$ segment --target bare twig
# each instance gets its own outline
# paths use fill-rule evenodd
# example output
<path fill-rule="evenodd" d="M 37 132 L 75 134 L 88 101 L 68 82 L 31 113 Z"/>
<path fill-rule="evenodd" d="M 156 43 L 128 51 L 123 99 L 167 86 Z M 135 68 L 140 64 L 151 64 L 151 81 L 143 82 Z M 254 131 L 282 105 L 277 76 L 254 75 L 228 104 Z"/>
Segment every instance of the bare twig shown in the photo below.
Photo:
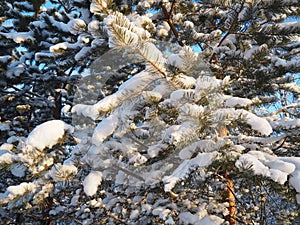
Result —
<path fill-rule="evenodd" d="M 37 97 L 41 97 L 41 96 L 28 90 L 26 90 L 26 93 Z M 7 86 L 16 90 L 17 91 L 24 91 L 12 85 L 8 84 L 7 85 Z"/>
<path fill-rule="evenodd" d="M 124 172 L 124 173 L 136 178 L 136 179 L 140 180 L 144 182 L 146 180 L 144 178 L 126 169 L 117 165 L 114 165 L 116 168 Z"/>

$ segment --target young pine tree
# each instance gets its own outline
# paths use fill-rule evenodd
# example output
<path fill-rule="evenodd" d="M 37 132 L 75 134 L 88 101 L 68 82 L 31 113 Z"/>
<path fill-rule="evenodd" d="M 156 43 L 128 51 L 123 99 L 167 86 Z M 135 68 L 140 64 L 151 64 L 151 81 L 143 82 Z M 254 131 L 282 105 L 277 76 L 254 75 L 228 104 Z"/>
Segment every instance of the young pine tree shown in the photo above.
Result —
<path fill-rule="evenodd" d="M 123 1 L 93 0 L 90 5 L 85 1 L 73 1 L 77 14 L 70 13 L 73 8 L 67 1 L 60 1 L 62 11 L 53 14 L 50 7 L 35 24 L 41 30 L 44 26 L 71 36 L 47 36 L 51 42 L 45 51 L 39 50 L 34 59 L 40 64 L 48 57 L 51 66 L 43 68 L 38 65 L 37 70 L 44 71 L 82 72 L 98 54 L 110 50 L 97 59 L 91 68 L 91 75 L 79 84 L 73 109 L 73 127 L 59 120 L 51 120 L 37 127 L 25 138 L 10 137 L 1 147 L 0 161 L 4 174 L 12 174 L 10 179 L 2 182 L 5 192 L 0 194 L 2 221 L 17 222 L 75 224 L 246 224 L 296 224 L 300 203 L 299 164 L 300 160 L 297 154 L 298 110 L 298 94 L 297 73 L 299 69 L 299 22 L 286 22 L 290 17 L 299 15 L 299 7 L 296 1 Z"/>

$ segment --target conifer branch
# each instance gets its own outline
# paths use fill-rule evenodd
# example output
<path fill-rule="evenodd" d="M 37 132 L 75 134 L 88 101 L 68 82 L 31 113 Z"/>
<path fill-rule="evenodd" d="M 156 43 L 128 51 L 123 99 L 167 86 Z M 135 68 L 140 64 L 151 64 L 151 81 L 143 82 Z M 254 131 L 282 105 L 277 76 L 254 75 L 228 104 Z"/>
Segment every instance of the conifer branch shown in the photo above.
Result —
<path fill-rule="evenodd" d="M 230 34 L 232 34 L 232 33 L 236 27 L 236 26 L 238 22 L 239 15 L 242 11 L 244 6 L 245 1 L 242 1 L 241 7 L 240 8 L 236 14 L 236 15 L 230 27 L 227 32 L 220 41 L 217 46 L 218 47 L 220 47 Z M 209 61 L 209 63 L 212 63 L 213 60 L 217 60 L 215 56 L 217 55 L 214 53 L 213 53 Z M 217 62 L 216 64 L 218 64 Z"/>
<path fill-rule="evenodd" d="M 33 96 L 40 97 L 41 97 L 39 94 L 32 92 L 28 90 L 26 90 L 26 93 Z M 13 85 L 7 84 L 7 86 L 21 92 L 22 91 L 24 91 L 18 88 Z"/>
<path fill-rule="evenodd" d="M 289 53 L 284 54 L 280 56 L 278 56 L 278 57 L 286 60 L 295 55 L 300 54 L 300 50 L 299 50 L 297 51 L 296 51 Z M 271 63 L 271 59 L 267 59 L 262 61 L 257 62 L 257 63 L 263 65 L 261 64 Z"/>
<path fill-rule="evenodd" d="M 162 75 L 162 77 L 166 79 L 168 76 L 164 69 L 159 63 L 165 63 L 159 61 L 164 60 L 163 55 L 159 55 L 160 51 L 153 45 L 153 46 L 157 51 L 157 55 L 155 55 L 155 52 L 151 51 L 150 46 L 150 42 L 147 41 L 148 37 L 144 36 L 145 34 L 137 33 L 134 25 L 130 23 L 124 15 L 120 13 L 115 14 L 114 22 L 107 24 L 109 29 L 111 32 L 112 39 L 113 37 L 117 43 L 114 44 L 118 47 L 126 47 L 134 53 L 138 55 L 156 71 L 152 72 L 157 72 Z M 170 80 L 167 81 L 176 89 L 176 84 Z"/>
<path fill-rule="evenodd" d="M 182 41 L 180 39 L 179 41 L 179 36 L 177 31 L 173 23 L 172 17 L 173 13 L 173 11 L 175 7 L 177 0 L 174 0 L 172 3 L 170 11 L 168 13 L 166 6 L 165 7 L 165 3 L 162 2 L 161 4 L 162 10 L 166 18 L 166 21 L 170 27 L 179 45 L 183 47 L 184 45 Z"/>

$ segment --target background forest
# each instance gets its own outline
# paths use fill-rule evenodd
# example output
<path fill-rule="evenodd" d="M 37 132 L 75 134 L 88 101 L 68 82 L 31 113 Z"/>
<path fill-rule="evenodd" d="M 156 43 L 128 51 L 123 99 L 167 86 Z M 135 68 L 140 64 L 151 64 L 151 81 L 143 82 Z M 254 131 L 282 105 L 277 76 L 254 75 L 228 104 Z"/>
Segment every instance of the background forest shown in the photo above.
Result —
<path fill-rule="evenodd" d="M 147 0 L 138 1 L 86 0 L 5 0 L 0 3 L 0 224 L 194 224 L 198 225 L 277 224 L 300 224 L 299 206 L 300 202 L 300 118 L 299 83 L 300 61 L 300 5 L 298 0 L 227 0 L 223 1 Z"/>

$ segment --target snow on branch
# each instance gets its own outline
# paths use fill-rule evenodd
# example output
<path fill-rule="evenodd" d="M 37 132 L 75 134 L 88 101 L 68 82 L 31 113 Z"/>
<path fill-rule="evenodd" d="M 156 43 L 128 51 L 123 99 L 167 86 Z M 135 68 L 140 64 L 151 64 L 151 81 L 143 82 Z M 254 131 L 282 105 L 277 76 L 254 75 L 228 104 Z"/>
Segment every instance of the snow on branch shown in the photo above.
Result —
<path fill-rule="evenodd" d="M 31 42 L 35 41 L 34 35 L 35 34 L 31 31 L 27 32 L 22 32 L 6 33 L 0 32 L 0 36 L 3 36 L 8 39 L 12 39 L 15 42 L 19 44 L 21 44 L 27 41 L 31 41 Z"/>
<path fill-rule="evenodd" d="M 109 47 L 114 48 L 112 47 L 117 47 L 134 45 L 138 44 L 139 41 L 144 41 L 149 39 L 150 35 L 150 33 L 142 28 L 137 27 L 134 23 L 130 22 L 128 18 L 121 13 L 117 12 L 114 12 L 114 13 L 108 16 L 104 21 L 107 27 L 109 38 Z"/>
<path fill-rule="evenodd" d="M 236 110 L 236 113 L 240 115 L 241 115 L 242 119 L 244 119 L 246 123 L 250 125 L 251 126 L 253 130 L 255 130 L 259 132 L 263 135 L 270 135 L 273 131 L 271 126 L 269 122 L 264 118 L 259 117 L 252 113 L 242 109 L 238 109 L 240 110 Z"/>
<path fill-rule="evenodd" d="M 92 143 L 97 146 L 101 145 L 104 140 L 112 134 L 113 134 L 118 125 L 118 119 L 116 116 L 112 115 L 110 115 L 110 116 L 101 121 L 97 126 L 94 131 L 92 138 Z"/>
<path fill-rule="evenodd" d="M 31 147 L 36 149 L 41 150 L 45 149 L 46 147 L 50 148 L 58 143 L 60 139 L 62 139 L 64 135 L 66 132 L 73 133 L 74 129 L 73 127 L 60 120 L 52 120 L 44 123 L 36 127 L 29 135 L 26 140 L 26 145 L 31 146 Z"/>
<path fill-rule="evenodd" d="M 297 201 L 299 205 L 300 203 L 300 161 L 300 157 L 278 157 L 264 152 L 258 151 L 249 151 L 248 153 L 242 154 L 236 162 L 235 165 L 238 169 L 243 170 L 251 169 L 255 175 L 260 175 L 271 178 L 273 181 L 277 182 L 282 185 L 288 181 L 288 176 L 290 176 L 289 182 L 292 187 L 298 192 L 297 197 Z"/>
<path fill-rule="evenodd" d="M 104 13 L 109 14 L 109 9 L 108 9 L 112 2 L 113 4 L 113 1 L 111 0 L 92 0 L 92 2 L 90 6 L 90 12 L 95 14 Z"/>
<path fill-rule="evenodd" d="M 154 44 L 149 41 L 150 33 L 146 30 L 142 28 L 135 25 L 134 23 L 130 22 L 128 18 L 121 13 L 117 12 L 108 16 L 104 21 L 107 27 L 109 38 L 109 47 L 114 48 L 126 47 L 133 53 L 138 57 L 146 62 L 149 67 L 148 69 L 152 72 L 157 73 L 166 77 L 165 68 L 165 64 L 166 60 L 161 52 Z"/>
<path fill-rule="evenodd" d="M 184 160 L 170 176 L 163 177 L 163 181 L 165 184 L 164 188 L 166 192 L 170 192 L 177 182 L 186 178 L 191 170 L 196 168 L 197 167 L 202 167 L 204 168 L 209 166 L 213 161 L 218 154 L 218 153 L 219 152 L 215 151 L 214 152 L 206 153 L 199 153 L 196 157 L 189 160 Z"/>

